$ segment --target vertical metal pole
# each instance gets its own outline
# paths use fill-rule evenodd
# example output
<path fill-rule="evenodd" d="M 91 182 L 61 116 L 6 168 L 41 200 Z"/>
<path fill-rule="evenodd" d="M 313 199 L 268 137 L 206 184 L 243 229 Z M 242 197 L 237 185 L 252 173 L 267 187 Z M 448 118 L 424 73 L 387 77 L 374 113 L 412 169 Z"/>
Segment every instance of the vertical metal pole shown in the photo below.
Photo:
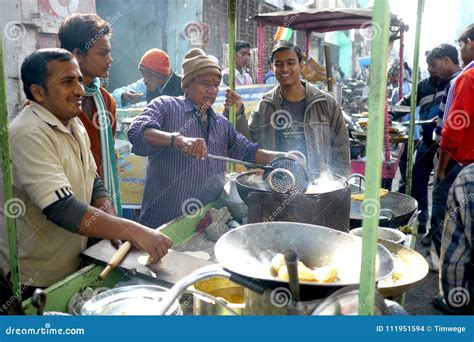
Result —
<path fill-rule="evenodd" d="M 231 90 L 235 91 L 235 48 L 236 16 L 236 0 L 228 0 L 228 22 L 229 60 L 229 86 Z M 229 119 L 232 124 L 236 127 L 236 110 L 235 105 L 231 105 L 229 109 Z M 229 169 L 232 173 L 236 171 L 236 167 L 235 163 L 229 163 Z"/>
<path fill-rule="evenodd" d="M 311 35 L 311 31 L 307 30 L 309 31 L 306 31 L 305 40 L 305 55 L 309 57 L 310 40 Z"/>
<path fill-rule="evenodd" d="M 259 17 L 258 22 L 257 40 L 258 48 L 258 64 L 257 83 L 262 85 L 263 81 L 263 76 L 264 54 L 264 46 L 263 42 L 264 38 L 264 33 L 262 20 Z"/>
<path fill-rule="evenodd" d="M 418 0 L 417 17 L 415 36 L 414 58 L 413 63 L 413 69 L 412 84 L 411 97 L 410 120 L 409 136 L 407 156 L 408 156 L 407 163 L 407 180 L 406 193 L 411 196 L 412 188 L 412 176 L 414 145 L 414 138 L 415 120 L 416 102 L 418 89 L 417 88 L 419 76 L 418 70 L 419 68 L 419 61 L 420 39 L 422 17 L 424 8 L 424 0 Z"/>
<path fill-rule="evenodd" d="M 371 146 L 367 153 L 366 165 L 371 165 L 366 170 L 366 182 L 365 199 L 363 203 L 363 224 L 362 261 L 360 279 L 359 304 L 359 315 L 373 315 L 375 299 L 375 265 L 377 242 L 377 230 L 379 218 L 380 205 L 379 192 L 381 180 L 381 172 L 382 162 L 380 156 L 383 145 L 384 124 L 386 99 L 386 92 L 388 48 L 390 16 L 388 0 L 379 0 L 374 2 L 372 25 L 377 28 L 378 34 L 374 35 L 371 44 L 371 58 L 369 92 L 369 120 L 367 138 L 367 146 Z"/>
<path fill-rule="evenodd" d="M 331 47 L 328 45 L 324 45 L 325 60 L 326 68 L 327 82 L 328 92 L 332 94 L 333 87 L 332 86 L 333 81 L 332 78 L 332 72 L 331 53 Z"/>
<path fill-rule="evenodd" d="M 398 101 L 399 99 L 400 101 L 403 96 L 403 89 L 404 69 L 404 62 L 403 58 L 404 52 L 404 29 L 405 28 L 401 27 L 400 32 L 400 36 L 399 45 L 400 43 L 399 50 L 399 60 L 398 81 Z"/>
<path fill-rule="evenodd" d="M 8 235 L 11 281 L 13 286 L 13 290 L 20 301 L 21 301 L 19 271 L 19 264 L 17 251 L 16 230 L 14 215 L 8 215 L 13 205 L 13 180 L 11 163 L 8 126 L 7 102 L 3 58 L 3 44 L 0 38 L 0 123 L 0 141 L 2 160 L 1 159 L 2 165 L 4 192 L 5 203 L 1 203 L 6 219 Z"/>

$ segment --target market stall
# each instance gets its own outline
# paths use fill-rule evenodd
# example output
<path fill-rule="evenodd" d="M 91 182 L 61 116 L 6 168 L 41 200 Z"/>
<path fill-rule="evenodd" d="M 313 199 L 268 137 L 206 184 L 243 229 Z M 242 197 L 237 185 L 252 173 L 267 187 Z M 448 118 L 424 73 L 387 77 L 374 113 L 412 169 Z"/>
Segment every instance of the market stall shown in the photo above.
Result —
<path fill-rule="evenodd" d="M 258 21 L 258 58 L 259 62 L 258 79 L 259 84 L 262 79 L 264 61 L 263 36 L 263 29 L 264 25 L 277 26 L 283 26 L 295 30 L 305 32 L 306 38 L 305 51 L 308 56 L 309 50 L 310 36 L 313 31 L 321 33 L 354 29 L 369 29 L 373 23 L 372 19 L 373 9 L 343 8 L 310 9 L 267 13 L 259 14 L 250 18 Z M 385 114 L 384 159 L 382 170 L 384 179 L 394 179 L 401 156 L 408 140 L 407 129 L 403 127 L 393 126 L 389 128 L 388 117 L 387 111 Z M 403 47 L 404 33 L 408 28 L 403 22 L 394 15 L 390 14 L 389 22 L 391 35 L 390 39 L 392 43 L 396 38 L 400 39 L 399 62 L 399 76 L 403 75 Z M 364 156 L 360 156 L 352 161 L 351 173 L 364 174 L 366 161 Z M 327 81 L 328 92 L 331 92 L 333 80 L 331 76 L 330 53 L 326 48 L 325 53 L 326 59 Z M 359 132 L 355 132 L 355 143 L 364 145 L 367 133 L 365 125 Z M 402 94 L 402 78 L 399 77 L 399 93 Z M 375 34 L 379 34 L 380 28 L 378 25 L 375 29 Z M 391 144 L 397 145 L 391 152 Z M 368 117 L 367 111 L 364 117 L 366 121 Z M 365 114 L 356 113 L 356 116 Z"/>
<path fill-rule="evenodd" d="M 200 252 L 201 250 L 173 250 L 156 264 L 145 266 L 147 256 L 132 249 L 116 269 L 104 281 L 100 274 L 117 252 L 108 241 L 104 241 L 84 251 L 82 260 L 89 265 L 45 290 L 47 301 L 44 310 L 65 312 L 75 294 L 87 287 L 115 286 L 119 281 L 140 279 L 167 287 L 174 286 L 167 295 L 160 298 L 161 304 L 157 301 L 158 313 L 165 314 L 175 301 L 190 285 L 216 276 L 225 277 L 244 287 L 244 314 L 312 314 L 318 306 L 331 304 L 338 305 L 340 297 L 327 298 L 330 293 L 348 286 L 361 285 L 360 291 L 352 293 L 355 297 L 364 295 L 368 297 L 367 307 L 358 313 L 364 314 L 394 314 L 388 308 L 389 303 L 375 292 L 376 283 L 390 277 L 392 282 L 378 287 L 385 290 L 388 295 L 397 295 L 417 284 L 425 275 L 426 265 L 417 259 L 422 267 L 417 267 L 416 274 L 393 276 L 396 271 L 396 258 L 404 248 L 379 245 L 376 238 L 379 214 L 380 157 L 375 153 L 369 153 L 368 160 L 375 168 L 367 172 L 366 198 L 375 204 L 375 216 L 363 211 L 363 238 L 348 234 L 350 209 L 350 192 L 346 180 L 341 180 L 339 187 L 326 189 L 314 194 L 300 194 L 301 198 L 295 202 L 297 207 L 301 205 L 310 213 L 320 210 L 322 204 L 335 200 L 340 221 L 329 222 L 326 217 L 312 218 L 310 224 L 300 223 L 301 219 L 288 215 L 279 218 L 280 222 L 270 222 L 269 215 L 263 215 L 263 209 L 255 215 L 255 223 L 235 228 L 219 238 L 215 246 L 211 244 L 215 256 L 205 260 L 199 255 L 183 252 Z M 179 249 L 193 239 L 202 239 L 203 234 L 197 231 L 197 225 L 211 207 L 221 208 L 222 203 L 214 202 L 192 214 L 178 218 L 158 228 L 173 240 L 175 249 Z M 380 73 L 375 72 L 371 85 L 373 99 L 371 103 L 374 121 L 368 128 L 367 140 L 377 149 L 382 143 L 382 105 L 385 93 L 380 88 L 384 75 L 383 60 L 386 56 L 386 51 L 373 59 L 374 68 L 380 68 Z M 294 198 L 264 189 L 262 197 L 254 202 L 269 203 L 275 207 L 275 213 L 283 206 L 283 211 Z M 9 230 L 12 272 L 16 290 L 18 287 L 18 264 L 16 256 L 16 236 L 14 226 L 10 223 Z M 382 2 L 374 9 L 373 18 L 388 34 L 388 6 Z M 280 307 L 274 303 L 276 289 L 282 289 L 291 295 L 286 305 Z M 305 264 L 315 279 L 299 279 L 299 260 Z M 8 139 L 2 152 L 4 175 L 9 173 Z M 284 258 L 276 271 L 272 262 L 278 253 L 284 253 Z M 329 275 L 316 279 L 315 272 L 324 267 L 329 267 Z M 32 314 L 36 311 L 28 299 L 23 303 L 27 312 Z M 6 179 L 7 199 L 11 198 L 11 180 Z M 2 129 L 6 128 L 6 113 L 0 113 L 2 118 Z M 374 51 L 377 43 L 381 43 L 381 49 L 386 48 L 383 34 L 380 42 L 374 42 Z M 415 272 L 411 268 L 403 267 L 398 273 Z M 279 275 L 282 267 L 286 267 L 286 276 Z M 357 313 L 356 305 L 350 313 Z M 127 314 L 126 310 L 115 313 Z M 257 191 L 252 191 L 247 200 Z M 138 294 L 132 292 L 132 298 Z M 364 20 L 371 20 L 371 15 Z"/>

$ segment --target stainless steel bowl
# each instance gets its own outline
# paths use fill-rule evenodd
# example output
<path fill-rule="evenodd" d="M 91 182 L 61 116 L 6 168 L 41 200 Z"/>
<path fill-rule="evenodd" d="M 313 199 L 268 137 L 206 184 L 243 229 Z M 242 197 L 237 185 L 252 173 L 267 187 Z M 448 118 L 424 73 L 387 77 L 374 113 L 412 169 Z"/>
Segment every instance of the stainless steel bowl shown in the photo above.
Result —
<path fill-rule="evenodd" d="M 397 229 L 392 228 L 380 227 L 379 226 L 378 233 L 378 239 L 385 240 L 396 244 L 400 244 L 404 242 L 406 238 L 406 235 L 402 232 Z M 350 230 L 350 234 L 351 234 L 362 237 L 362 227 L 361 227 Z"/>
<path fill-rule="evenodd" d="M 135 285 L 129 286 L 121 287 L 102 292 L 95 296 L 85 303 L 81 311 L 81 315 L 158 315 L 159 304 L 167 294 L 169 290 L 163 287 L 148 285 Z M 165 314 L 171 316 L 178 315 L 182 315 L 182 309 L 177 299 Z"/>

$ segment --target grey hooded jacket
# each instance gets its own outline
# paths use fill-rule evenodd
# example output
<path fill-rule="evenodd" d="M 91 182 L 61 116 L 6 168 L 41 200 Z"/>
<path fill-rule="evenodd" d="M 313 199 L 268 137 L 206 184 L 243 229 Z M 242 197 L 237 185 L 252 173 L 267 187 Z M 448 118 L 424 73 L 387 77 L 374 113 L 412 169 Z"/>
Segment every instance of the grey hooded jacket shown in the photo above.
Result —
<path fill-rule="evenodd" d="M 326 165 L 333 172 L 347 178 L 350 172 L 350 152 L 348 132 L 340 109 L 333 97 L 312 85 L 302 81 L 306 91 L 305 95 L 306 103 L 304 118 L 304 131 L 308 154 L 308 168 L 310 172 L 319 172 L 324 171 Z M 252 141 L 259 143 L 262 148 L 276 151 L 276 130 L 280 129 L 292 119 L 281 108 L 282 99 L 279 85 L 272 90 L 265 94 L 253 111 L 248 122 L 242 109 L 237 117 L 237 130 Z"/>

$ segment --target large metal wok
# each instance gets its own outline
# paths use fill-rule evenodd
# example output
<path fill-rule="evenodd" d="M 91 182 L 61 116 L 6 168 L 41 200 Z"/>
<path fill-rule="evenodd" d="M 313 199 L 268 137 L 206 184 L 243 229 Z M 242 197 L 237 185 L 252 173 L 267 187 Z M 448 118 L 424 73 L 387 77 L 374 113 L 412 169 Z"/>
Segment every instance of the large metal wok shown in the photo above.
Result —
<path fill-rule="evenodd" d="M 232 272 L 246 277 L 268 282 L 278 285 L 285 285 L 289 283 L 273 276 L 271 270 L 271 260 L 277 253 L 281 253 L 287 249 L 292 249 L 297 252 L 300 260 L 310 268 L 332 265 L 338 270 L 338 279 L 335 283 L 321 284 L 309 282 L 301 282 L 301 286 L 320 287 L 340 287 L 359 283 L 362 248 L 362 240 L 349 234 L 333 230 L 325 227 L 298 223 L 276 222 L 272 223 L 259 223 L 242 226 L 227 233 L 218 240 L 215 246 L 215 254 L 217 259 L 223 267 Z M 387 249 L 379 244 L 377 248 L 376 275 L 377 280 L 385 278 L 393 271 L 393 260 Z"/>
<path fill-rule="evenodd" d="M 334 283 L 323 284 L 307 282 L 300 282 L 300 291 L 302 300 L 311 300 L 325 297 L 338 288 L 349 285 L 359 284 L 362 250 L 362 238 L 324 227 L 298 223 L 274 222 L 272 223 L 260 223 L 245 225 L 230 231 L 221 237 L 217 242 L 215 248 L 215 255 L 220 264 L 207 266 L 200 269 L 176 283 L 170 291 L 169 297 L 163 301 L 163 313 L 186 288 L 199 280 L 217 276 L 226 277 L 235 282 L 254 291 L 262 293 L 266 290 L 289 286 L 288 282 L 275 278 L 271 272 L 271 260 L 275 254 L 280 253 L 287 249 L 292 249 L 296 251 L 301 261 L 311 268 L 332 265 L 338 270 L 338 278 Z M 393 272 L 394 264 L 391 254 L 386 248 L 379 244 L 377 248 L 376 267 L 376 281 L 387 277 Z"/>
<path fill-rule="evenodd" d="M 389 193 L 380 199 L 380 206 L 381 212 L 380 217 L 379 226 L 394 228 L 407 224 L 410 218 L 417 209 L 418 205 L 417 201 L 412 197 L 398 192 L 387 192 Z M 350 224 L 351 228 L 362 227 L 362 213 L 361 206 L 364 201 L 351 200 Z"/>

